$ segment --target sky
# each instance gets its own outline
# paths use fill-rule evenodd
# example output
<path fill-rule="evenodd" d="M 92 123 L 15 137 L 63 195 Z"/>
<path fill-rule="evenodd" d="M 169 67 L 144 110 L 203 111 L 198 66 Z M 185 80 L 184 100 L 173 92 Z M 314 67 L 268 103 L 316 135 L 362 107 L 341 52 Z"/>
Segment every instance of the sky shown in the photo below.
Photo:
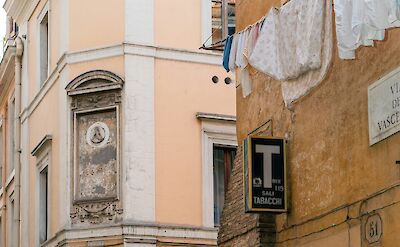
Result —
<path fill-rule="evenodd" d="M 3 53 L 3 37 L 5 36 L 6 22 L 6 16 L 5 12 L 3 8 L 3 5 L 5 0 L 0 0 L 0 39 L 1 43 L 0 48 L 1 48 L 0 53 L 0 58 L 2 57 Z"/>

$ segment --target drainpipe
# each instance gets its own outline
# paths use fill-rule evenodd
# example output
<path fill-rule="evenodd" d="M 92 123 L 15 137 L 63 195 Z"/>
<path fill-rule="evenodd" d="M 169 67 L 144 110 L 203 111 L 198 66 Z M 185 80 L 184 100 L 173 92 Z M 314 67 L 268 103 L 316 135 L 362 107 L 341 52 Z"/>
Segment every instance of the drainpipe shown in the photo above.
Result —
<path fill-rule="evenodd" d="M 20 183 L 21 175 L 21 164 L 20 160 L 21 154 L 21 123 L 20 119 L 21 107 L 21 77 L 22 61 L 23 47 L 23 43 L 20 37 L 16 37 L 16 45 L 15 68 L 15 113 L 14 117 L 15 121 L 15 145 L 14 162 L 15 166 L 14 189 L 15 196 L 14 201 L 14 242 L 14 246 L 20 247 L 20 230 L 21 224 L 20 211 L 20 199 L 21 181 Z"/>
<path fill-rule="evenodd" d="M 222 33 L 222 40 L 226 38 L 228 35 L 228 0 L 222 0 L 221 3 L 221 15 Z"/>

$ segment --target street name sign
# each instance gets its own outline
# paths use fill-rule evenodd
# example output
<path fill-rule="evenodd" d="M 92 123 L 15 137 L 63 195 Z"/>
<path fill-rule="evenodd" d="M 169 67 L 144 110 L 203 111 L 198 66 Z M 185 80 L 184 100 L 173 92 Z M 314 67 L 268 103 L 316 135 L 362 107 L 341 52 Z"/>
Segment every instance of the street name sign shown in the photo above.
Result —
<path fill-rule="evenodd" d="M 400 131 L 400 67 L 394 71 L 390 73 L 368 87 L 368 108 L 369 130 L 369 143 L 372 145 Z"/>
<path fill-rule="evenodd" d="M 244 140 L 244 169 L 245 191 L 245 206 L 246 212 L 287 212 L 286 173 L 285 144 L 284 139 L 283 139 L 260 136 L 250 136 Z"/>

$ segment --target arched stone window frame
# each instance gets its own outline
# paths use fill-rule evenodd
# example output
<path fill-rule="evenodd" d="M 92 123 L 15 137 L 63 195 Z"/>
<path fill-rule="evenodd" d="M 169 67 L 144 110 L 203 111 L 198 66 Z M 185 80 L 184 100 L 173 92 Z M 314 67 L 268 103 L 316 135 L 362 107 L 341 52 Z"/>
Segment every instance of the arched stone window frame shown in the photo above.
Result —
<path fill-rule="evenodd" d="M 122 212 L 121 182 L 121 100 L 124 81 L 117 75 L 109 71 L 101 70 L 94 70 L 82 74 L 78 76 L 70 82 L 66 88 L 67 93 L 71 100 L 71 107 L 70 107 L 72 123 L 71 128 L 71 180 L 71 211 L 70 215 L 72 224 L 87 224 L 116 223 L 120 221 Z M 82 150 L 78 143 L 78 139 L 82 141 L 82 135 L 89 136 L 90 127 L 80 127 L 78 120 L 82 117 L 89 116 L 96 118 L 96 116 L 102 116 L 103 113 L 112 117 L 106 121 L 112 121 L 113 134 L 114 138 L 111 144 L 106 140 L 106 145 L 115 145 L 115 166 L 103 166 L 107 169 L 112 169 L 106 167 L 114 167 L 115 170 L 97 174 L 96 176 L 107 176 L 103 174 L 111 174 L 104 179 L 111 179 L 113 186 L 115 178 L 115 189 L 111 186 L 112 193 L 104 196 L 93 196 L 83 193 L 84 177 L 79 175 L 82 168 L 81 163 Z M 90 150 L 86 152 L 92 154 L 95 152 Z M 104 122 L 99 119 L 100 124 Z M 89 140 L 85 144 L 89 145 Z M 99 182 L 103 177 L 99 177 Z"/>

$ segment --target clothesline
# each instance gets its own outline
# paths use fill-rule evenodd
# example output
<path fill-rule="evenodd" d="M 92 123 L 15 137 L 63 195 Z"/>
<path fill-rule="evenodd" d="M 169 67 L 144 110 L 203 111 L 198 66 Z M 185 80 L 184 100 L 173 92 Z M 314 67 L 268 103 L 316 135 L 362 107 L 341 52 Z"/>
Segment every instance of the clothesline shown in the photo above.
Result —
<path fill-rule="evenodd" d="M 262 17 L 257 21 L 256 22 L 251 24 L 247 26 L 243 29 L 242 30 L 237 32 L 234 34 L 232 35 L 239 34 L 243 33 L 243 32 L 248 30 L 248 29 L 253 27 L 258 24 L 263 22 L 265 19 L 266 15 L 265 15 Z M 292 1 L 293 0 L 289 0 L 287 1 L 283 4 L 280 7 L 280 8 L 284 6 L 288 3 Z M 277 7 L 273 7 L 278 11 L 280 10 Z M 223 42 L 226 41 L 227 37 L 223 40 Z M 334 6 L 334 3 L 332 3 L 332 6 Z"/>
<path fill-rule="evenodd" d="M 339 59 L 356 59 L 356 49 L 361 46 L 374 46 L 374 41 L 385 39 L 385 30 L 392 28 L 400 27 L 400 0 L 360 0 L 356 1 L 338 0 L 334 3 L 330 0 L 289 0 L 278 9 L 274 7 L 264 16 L 254 23 L 219 42 L 219 44 L 226 42 L 223 57 L 223 66 L 227 71 L 236 70 L 237 78 L 241 85 L 244 98 L 251 93 L 251 79 L 249 75 L 249 65 L 256 70 L 282 82 L 282 91 L 284 100 L 287 105 L 305 94 L 323 80 L 328 70 L 332 56 L 333 29 L 332 29 L 333 11 L 336 17 L 336 40 L 338 48 Z"/>
<path fill-rule="evenodd" d="M 211 34 L 204 42 L 200 48 L 199 46 L 199 49 L 212 50 L 214 46 L 218 45 L 218 44 L 226 41 L 227 37 L 222 40 L 219 41 L 213 44 L 212 44 L 208 47 L 205 46 L 205 45 L 210 39 L 218 29 L 222 27 L 222 23 L 218 26 L 220 27 L 213 32 Z M 236 2 L 235 4 L 235 8 L 239 7 L 245 2 L 250 1 L 248 0 L 244 0 L 240 2 L 236 6 Z M 228 14 L 228 19 L 231 15 L 232 14 Z"/>

